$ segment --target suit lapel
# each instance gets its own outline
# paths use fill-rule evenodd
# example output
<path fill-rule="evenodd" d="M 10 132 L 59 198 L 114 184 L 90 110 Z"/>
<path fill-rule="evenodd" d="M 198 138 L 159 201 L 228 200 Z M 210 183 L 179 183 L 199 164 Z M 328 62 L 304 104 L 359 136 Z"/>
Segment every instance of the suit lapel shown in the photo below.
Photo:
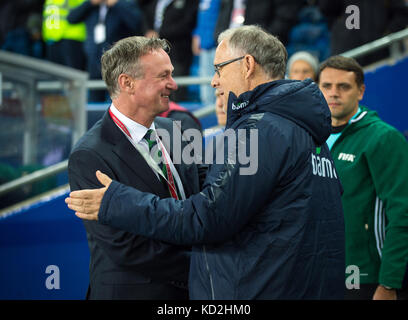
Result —
<path fill-rule="evenodd" d="M 169 196 L 169 192 L 158 178 L 139 152 L 138 152 L 125 135 L 116 125 L 111 118 L 108 112 L 106 112 L 103 119 L 102 128 L 102 132 L 103 138 L 112 144 L 112 150 L 118 157 L 122 161 L 123 165 L 127 167 L 149 188 L 151 192 L 158 195 L 163 198 Z"/>

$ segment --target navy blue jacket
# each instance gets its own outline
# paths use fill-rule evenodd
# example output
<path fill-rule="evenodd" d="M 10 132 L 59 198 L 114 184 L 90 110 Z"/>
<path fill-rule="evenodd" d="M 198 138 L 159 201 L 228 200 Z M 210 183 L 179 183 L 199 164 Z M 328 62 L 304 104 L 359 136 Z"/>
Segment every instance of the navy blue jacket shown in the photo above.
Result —
<path fill-rule="evenodd" d="M 135 1 L 123 0 L 119 0 L 116 4 L 108 9 L 104 22 L 106 27 L 106 40 L 102 43 L 96 44 L 94 40 L 94 30 L 99 21 L 99 17 L 100 5 L 92 5 L 91 1 L 86 1 L 79 6 L 71 10 L 67 18 L 68 21 L 72 24 L 83 22 L 86 24 L 87 36 L 84 45 L 84 50 L 88 58 L 88 70 L 91 74 L 91 78 L 100 78 L 100 58 L 103 52 L 116 42 L 123 38 L 131 36 L 142 35 L 142 13 Z"/>
<path fill-rule="evenodd" d="M 237 97 L 230 93 L 228 108 L 227 130 L 248 129 L 245 134 L 237 138 L 238 157 L 243 144 L 251 161 L 246 165 L 241 161 L 211 165 L 201 193 L 192 196 L 184 201 L 165 199 L 127 187 L 113 181 L 103 199 L 99 214 L 100 222 L 146 236 L 174 243 L 194 245 L 191 261 L 189 281 L 191 299 L 342 299 L 344 291 L 344 225 L 341 198 L 342 189 L 329 151 L 325 142 L 331 131 L 330 112 L 324 98 L 315 83 L 309 79 L 304 81 L 279 80 L 264 84 Z M 257 168 L 256 173 L 244 174 L 244 168 L 255 167 L 256 162 Z M 249 133 L 252 128 L 257 133 L 258 141 Z"/>

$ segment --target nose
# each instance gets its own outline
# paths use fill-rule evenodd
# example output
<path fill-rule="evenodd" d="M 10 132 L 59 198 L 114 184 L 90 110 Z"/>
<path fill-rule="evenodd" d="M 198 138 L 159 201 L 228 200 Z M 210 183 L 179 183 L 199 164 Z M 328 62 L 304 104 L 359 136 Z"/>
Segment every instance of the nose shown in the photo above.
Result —
<path fill-rule="evenodd" d="M 329 91 L 328 93 L 330 97 L 337 97 L 339 96 L 338 91 L 336 87 L 337 86 L 332 86 Z"/>
<path fill-rule="evenodd" d="M 173 77 L 171 75 L 170 80 L 168 87 L 168 88 L 172 90 L 177 90 L 178 88 L 178 86 Z"/>
<path fill-rule="evenodd" d="M 216 72 L 215 72 L 211 81 L 211 85 L 213 88 L 217 88 L 215 87 L 219 86 L 219 78 Z"/>

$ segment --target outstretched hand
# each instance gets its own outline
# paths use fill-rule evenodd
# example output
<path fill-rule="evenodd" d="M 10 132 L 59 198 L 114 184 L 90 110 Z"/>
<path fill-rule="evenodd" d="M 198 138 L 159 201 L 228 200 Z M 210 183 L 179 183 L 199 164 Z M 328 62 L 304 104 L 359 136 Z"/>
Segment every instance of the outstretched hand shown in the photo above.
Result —
<path fill-rule="evenodd" d="M 102 199 L 112 180 L 106 175 L 102 173 L 98 170 L 96 173 L 97 178 L 101 183 L 104 187 L 97 189 L 87 189 L 74 191 L 70 193 L 69 197 L 65 199 L 65 203 L 67 204 L 70 209 L 75 211 L 75 215 L 82 219 L 89 220 L 98 220 L 98 213 L 101 205 Z"/>

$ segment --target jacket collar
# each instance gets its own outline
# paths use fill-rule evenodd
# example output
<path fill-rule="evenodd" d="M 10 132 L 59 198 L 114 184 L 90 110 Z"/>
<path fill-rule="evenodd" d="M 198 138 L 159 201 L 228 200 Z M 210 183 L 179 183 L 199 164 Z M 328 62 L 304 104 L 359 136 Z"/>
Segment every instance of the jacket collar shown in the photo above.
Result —
<path fill-rule="evenodd" d="M 227 108 L 227 121 L 226 128 L 228 128 L 240 117 L 244 114 L 250 113 L 255 110 L 256 110 L 257 106 L 256 101 L 264 92 L 268 90 L 272 87 L 277 85 L 278 80 L 262 84 L 251 90 L 243 93 L 237 97 L 233 92 L 229 93 Z"/>
<path fill-rule="evenodd" d="M 240 123 L 237 119 L 249 113 L 263 113 L 267 112 L 275 114 L 285 118 L 295 123 L 310 133 L 319 146 L 326 141 L 331 132 L 331 116 L 329 108 L 321 92 L 316 84 L 310 78 L 303 81 L 285 80 L 277 80 L 262 84 L 250 91 L 243 93 L 238 97 L 230 93 L 228 102 L 227 113 L 227 124 L 226 128 L 230 128 L 235 122 Z"/>

